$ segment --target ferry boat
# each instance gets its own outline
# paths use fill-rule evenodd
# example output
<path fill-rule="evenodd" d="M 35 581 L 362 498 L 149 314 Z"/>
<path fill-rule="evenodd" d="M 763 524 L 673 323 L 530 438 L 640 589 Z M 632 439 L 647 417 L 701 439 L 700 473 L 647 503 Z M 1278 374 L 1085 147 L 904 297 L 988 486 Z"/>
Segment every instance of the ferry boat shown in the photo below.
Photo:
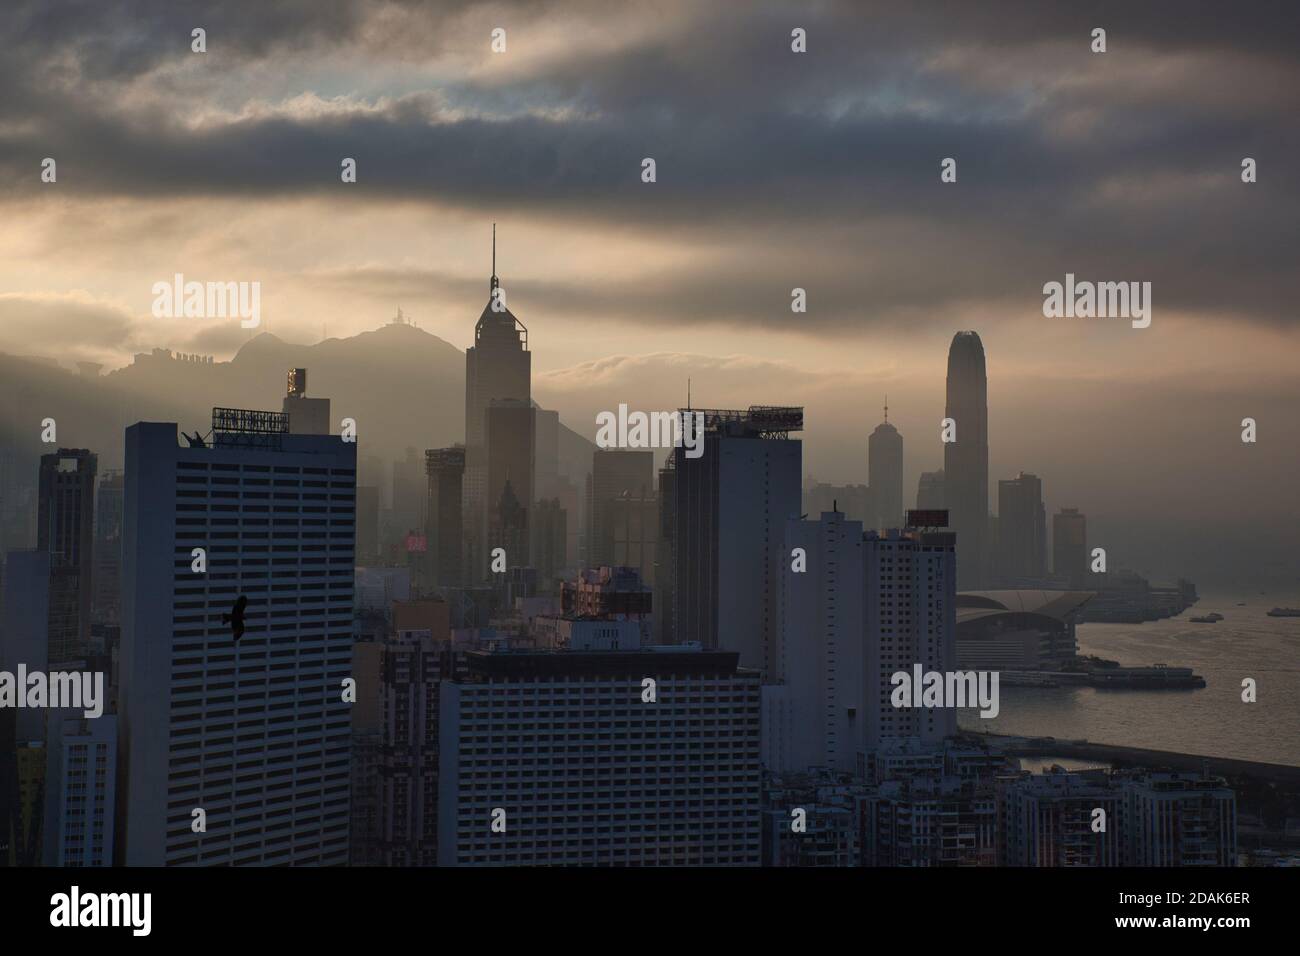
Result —
<path fill-rule="evenodd" d="M 1189 620 L 1194 623 L 1215 623 L 1224 619 L 1223 615 L 1216 612 L 1212 612 L 1202 616 L 1192 616 Z"/>
<path fill-rule="evenodd" d="M 1266 613 L 1271 617 L 1300 617 L 1300 609 L 1296 608 L 1291 608 L 1275 607 Z"/>

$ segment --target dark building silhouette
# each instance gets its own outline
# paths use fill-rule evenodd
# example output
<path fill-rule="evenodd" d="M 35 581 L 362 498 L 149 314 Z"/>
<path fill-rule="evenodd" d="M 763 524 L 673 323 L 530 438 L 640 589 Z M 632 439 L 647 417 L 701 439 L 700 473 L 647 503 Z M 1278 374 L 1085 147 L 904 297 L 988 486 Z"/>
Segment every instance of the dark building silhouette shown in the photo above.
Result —
<path fill-rule="evenodd" d="M 683 410 L 683 415 L 704 414 L 705 426 L 702 456 L 687 458 L 685 446 L 674 447 L 674 594 L 675 640 L 679 643 L 698 642 L 703 648 L 739 651 L 741 666 L 776 674 L 780 624 L 777 605 L 781 570 L 789 556 L 783 550 L 786 518 L 798 516 L 801 503 L 802 442 L 788 435 L 803 428 L 803 408 L 752 406 L 746 410 Z"/>
<path fill-rule="evenodd" d="M 1010 580 L 1043 578 L 1047 573 L 1045 512 L 1042 497 L 1042 482 L 1037 476 L 1021 472 L 1015 479 L 999 480 L 999 504 L 997 548 L 999 572 L 1002 578 Z"/>
<path fill-rule="evenodd" d="M 89 649 L 93 583 L 94 500 L 97 456 L 86 449 L 60 449 L 55 453 L 41 456 L 39 477 L 37 549 L 49 553 L 51 570 L 49 597 L 48 659 L 50 665 L 84 659 Z"/>
<path fill-rule="evenodd" d="M 464 583 L 462 490 L 465 465 L 465 446 L 457 445 L 452 447 L 426 450 L 427 499 L 425 519 L 427 582 L 431 588 L 458 587 Z"/>
<path fill-rule="evenodd" d="M 466 465 L 464 480 L 464 526 L 467 537 L 466 565 L 472 582 L 485 581 L 489 570 L 486 546 L 488 515 L 499 499 L 501 488 L 489 488 L 488 409 L 493 401 L 510 400 L 531 406 L 531 354 L 528 350 L 527 329 L 506 306 L 506 299 L 495 271 L 495 230 L 494 226 L 493 251 L 493 271 L 490 281 L 490 298 L 476 324 L 474 344 L 466 351 L 465 441 Z M 527 481 L 531 487 L 533 466 L 530 460 Z M 515 475 L 516 489 L 521 487 L 522 476 Z M 531 496 L 524 499 L 531 506 Z"/>
<path fill-rule="evenodd" d="M 482 562 L 484 575 L 490 571 L 492 550 L 499 547 L 506 548 L 507 566 L 525 566 L 531 559 L 531 544 L 529 534 L 529 515 L 533 504 L 534 446 L 534 409 L 526 402 L 515 400 L 493 400 L 488 407 L 486 417 L 486 440 L 488 452 L 488 488 L 490 510 L 487 516 L 487 551 Z"/>
<path fill-rule="evenodd" d="M 919 476 L 916 503 L 916 509 L 921 510 L 941 510 L 945 508 L 944 478 L 944 471 L 941 469 L 937 471 L 924 472 Z"/>
<path fill-rule="evenodd" d="M 356 531 L 357 553 L 359 561 L 368 564 L 377 561 L 380 553 L 379 536 L 380 491 L 377 486 L 357 486 L 357 527 Z"/>
<path fill-rule="evenodd" d="M 566 567 L 567 531 L 568 514 L 557 497 L 536 501 L 533 511 L 530 533 L 533 550 L 533 566 L 538 570 L 539 586 L 544 593 L 553 593 L 561 574 Z"/>
<path fill-rule="evenodd" d="M 94 557 L 94 588 L 92 614 L 95 622 L 115 625 L 120 623 L 120 592 L 122 549 L 123 507 L 123 477 L 120 471 L 104 474 L 99 483 L 96 498 Z"/>
<path fill-rule="evenodd" d="M 674 465 L 674 458 L 670 455 L 665 464 L 658 472 L 658 499 L 660 505 L 658 515 L 658 542 L 655 553 L 655 569 L 653 593 L 654 619 L 654 637 L 658 644 L 675 644 L 675 595 L 676 501 L 676 473 Z"/>
<path fill-rule="evenodd" d="M 888 407 L 886 403 L 885 410 L 885 420 L 875 428 L 868 440 L 868 479 L 874 513 L 868 516 L 872 527 L 883 528 L 901 527 L 904 523 L 903 486 L 903 438 L 894 426 L 888 422 Z"/>
<path fill-rule="evenodd" d="M 1071 587 L 1080 587 L 1085 584 L 1088 571 L 1088 559 L 1086 517 L 1075 508 L 1063 508 L 1053 518 L 1053 575 L 1066 579 Z"/>
<path fill-rule="evenodd" d="M 589 529 L 586 567 L 629 565 L 637 567 L 643 579 L 653 580 L 654 518 L 657 510 L 654 500 L 654 452 L 646 450 L 599 449 L 594 452 L 588 499 Z"/>
<path fill-rule="evenodd" d="M 944 482 L 945 504 L 950 516 L 950 526 L 957 535 L 957 585 L 959 589 L 979 588 L 983 584 L 988 554 L 988 428 L 986 364 L 983 346 L 976 331 L 961 331 L 954 336 L 949 350 L 945 415 L 956 422 L 956 440 L 944 443 Z"/>

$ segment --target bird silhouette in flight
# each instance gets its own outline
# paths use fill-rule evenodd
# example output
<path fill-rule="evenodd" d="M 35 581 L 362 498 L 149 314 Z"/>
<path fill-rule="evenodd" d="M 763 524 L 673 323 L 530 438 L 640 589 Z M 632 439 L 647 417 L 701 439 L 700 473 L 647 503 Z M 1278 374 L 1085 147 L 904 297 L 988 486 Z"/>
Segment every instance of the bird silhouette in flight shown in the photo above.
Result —
<path fill-rule="evenodd" d="M 222 614 L 222 624 L 230 624 L 234 642 L 238 643 L 245 631 L 244 615 L 248 600 L 246 596 L 241 595 L 232 608 L 231 614 Z"/>

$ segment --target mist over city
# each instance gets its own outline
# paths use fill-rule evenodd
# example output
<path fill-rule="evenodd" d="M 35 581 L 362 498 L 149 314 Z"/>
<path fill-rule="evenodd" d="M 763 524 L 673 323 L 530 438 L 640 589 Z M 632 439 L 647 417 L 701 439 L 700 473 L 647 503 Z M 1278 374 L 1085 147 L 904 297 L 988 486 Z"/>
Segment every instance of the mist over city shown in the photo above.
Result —
<path fill-rule="evenodd" d="M 920 884 L 973 908 L 1019 893 L 1036 914 L 1066 884 L 1016 871 L 1180 868 L 1222 897 L 1140 896 L 1136 878 L 1077 891 L 1098 926 L 1154 915 L 1177 927 L 1250 926 L 1249 893 L 1300 862 L 1300 360 L 1299 281 L 1300 11 L 1289 3 L 823 0 L 813 3 L 376 0 L 132 3 L 14 0 L 0 17 L 0 866 L 34 873 L 23 922 L 169 936 L 185 891 L 228 892 L 228 868 L 327 867 L 376 873 L 414 867 L 915 868 L 996 872 L 982 887 L 948 874 Z M 123 903 L 68 868 L 204 869 L 173 884 L 136 882 Z"/>

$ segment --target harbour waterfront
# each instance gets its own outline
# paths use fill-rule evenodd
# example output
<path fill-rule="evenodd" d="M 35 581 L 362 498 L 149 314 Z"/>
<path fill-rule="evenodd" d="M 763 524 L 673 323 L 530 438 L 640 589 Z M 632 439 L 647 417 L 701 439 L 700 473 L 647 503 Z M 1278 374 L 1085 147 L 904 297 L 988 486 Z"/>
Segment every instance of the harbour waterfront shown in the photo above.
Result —
<path fill-rule="evenodd" d="M 1002 687 L 1000 712 L 996 718 L 981 719 L 973 709 L 959 713 L 960 727 L 974 731 L 1087 740 L 1092 742 L 1300 766 L 1300 618 L 1267 617 L 1267 610 L 1278 605 L 1295 606 L 1296 595 L 1203 596 L 1196 606 L 1171 619 L 1140 624 L 1085 624 L 1078 627 L 1079 652 L 1117 661 L 1127 667 L 1159 663 L 1190 667 L 1208 681 L 1200 690 L 1106 690 L 1089 687 Z M 1250 676 L 1257 683 L 1257 703 L 1243 703 L 1241 681 Z M 1214 624 L 1191 623 L 1189 617 L 1216 611 L 1225 618 Z"/>

